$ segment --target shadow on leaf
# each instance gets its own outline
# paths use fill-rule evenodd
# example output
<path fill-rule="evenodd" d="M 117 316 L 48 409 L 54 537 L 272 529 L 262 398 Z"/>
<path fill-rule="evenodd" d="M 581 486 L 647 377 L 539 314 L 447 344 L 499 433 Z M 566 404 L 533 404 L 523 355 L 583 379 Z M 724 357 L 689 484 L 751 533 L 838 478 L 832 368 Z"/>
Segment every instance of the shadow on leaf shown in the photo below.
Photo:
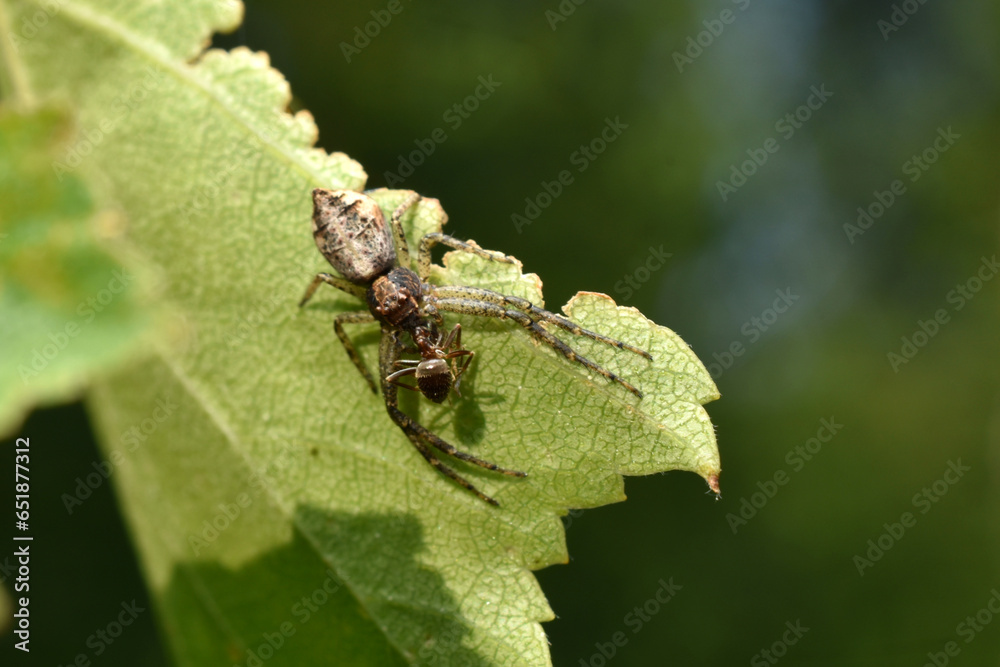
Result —
<path fill-rule="evenodd" d="M 294 540 L 231 570 L 215 561 L 187 563 L 176 567 L 162 597 L 160 615 L 178 665 L 233 665 L 251 667 L 287 665 L 457 665 L 485 667 L 492 663 L 461 643 L 471 634 L 457 603 L 439 575 L 416 560 L 424 548 L 420 524 L 407 514 L 353 515 L 301 506 L 296 513 Z M 341 564 L 341 570 L 335 573 L 329 563 Z M 419 607 L 405 601 L 415 599 L 422 601 Z"/>

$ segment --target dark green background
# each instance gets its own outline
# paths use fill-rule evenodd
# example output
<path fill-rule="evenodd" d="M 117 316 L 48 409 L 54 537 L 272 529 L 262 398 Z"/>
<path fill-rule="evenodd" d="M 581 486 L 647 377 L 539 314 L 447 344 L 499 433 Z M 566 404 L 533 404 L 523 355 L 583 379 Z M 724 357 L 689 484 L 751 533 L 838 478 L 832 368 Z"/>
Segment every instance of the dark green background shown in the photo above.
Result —
<path fill-rule="evenodd" d="M 556 666 L 602 665 L 598 647 L 622 631 L 627 640 L 607 665 L 748 665 L 797 621 L 810 630 L 780 659 L 782 664 L 921 665 L 952 640 L 961 648 L 954 665 L 999 664 L 1000 617 L 967 643 L 956 627 L 984 607 L 1000 581 L 997 538 L 1000 435 L 999 279 L 990 281 L 959 311 L 947 296 L 998 251 L 1000 114 L 998 5 L 972 2 L 902 2 L 914 14 L 886 36 L 878 25 L 895 11 L 889 2 L 584 2 L 553 30 L 546 15 L 558 2 L 409 2 L 348 64 L 340 45 L 387 3 L 249 1 L 243 28 L 216 43 L 267 51 L 296 94 L 294 105 L 315 115 L 324 149 L 344 151 L 365 166 L 373 188 L 438 127 L 448 136 L 400 186 L 439 198 L 450 216 L 449 232 L 516 256 L 543 279 L 549 307 L 557 307 L 578 289 L 608 293 L 682 335 L 708 366 L 738 341 L 744 351 L 729 368 L 715 367 L 722 400 L 709 405 L 723 459 L 722 500 L 716 503 L 696 476 L 680 473 L 627 481 L 628 503 L 575 514 L 567 524 L 571 563 L 537 573 L 559 619 L 546 625 Z M 39 660 L 69 661 L 123 600 L 142 596 L 140 579 L 106 485 L 70 520 L 58 499 L 97 457 L 78 407 L 38 413 L 21 431 L 72 455 L 37 470 L 51 531 L 38 566 L 38 607 L 65 612 L 36 626 Z M 151 612 L 142 632 L 128 633 L 107 652 L 102 664 L 157 664 Z M 520 234 L 510 219 L 565 168 L 575 180 Z M 908 510 L 917 520 L 862 577 L 853 560 Z M 724 202 L 716 185 L 772 136 L 779 149 Z M 619 118 L 628 128 L 581 174 L 570 154 L 599 135 L 606 118 Z M 866 232 L 850 242 L 843 229 L 898 178 L 906 188 Z M 942 307 L 950 317 L 911 360 L 894 370 L 887 358 Z M 788 480 L 735 535 L 726 519 L 780 470 Z M 912 499 L 960 459 L 970 469 L 924 514 Z M 442 114 L 474 93 L 481 75 L 502 83 L 456 130 Z M 774 123 L 805 103 L 813 85 L 833 93 L 789 139 Z M 785 455 L 816 435 L 824 418 L 844 427 L 797 472 Z M 940 127 L 960 136 L 915 182 L 903 165 L 932 145 Z M 637 632 L 629 614 L 670 579 L 684 587 Z M 619 283 L 660 247 L 672 257 L 631 295 Z M 758 337 L 749 332 L 781 289 L 799 298 Z M 722 31 L 680 73 L 673 57 L 709 27 Z M 712 24 L 728 8 L 733 22 Z"/>

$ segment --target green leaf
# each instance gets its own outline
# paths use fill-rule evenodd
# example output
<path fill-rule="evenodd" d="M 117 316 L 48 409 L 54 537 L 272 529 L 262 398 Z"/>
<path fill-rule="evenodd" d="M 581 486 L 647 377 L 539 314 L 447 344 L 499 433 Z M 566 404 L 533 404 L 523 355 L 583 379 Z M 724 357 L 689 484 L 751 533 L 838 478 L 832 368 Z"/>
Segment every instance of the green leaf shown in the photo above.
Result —
<path fill-rule="evenodd" d="M 178 664 L 359 665 L 548 665 L 548 646 L 539 622 L 554 617 L 530 570 L 568 560 L 560 516 L 572 507 L 589 507 L 624 499 L 622 475 L 690 469 L 716 483 L 719 466 L 714 434 L 702 404 L 719 396 L 703 365 L 675 334 L 601 295 L 581 294 L 566 309 L 580 324 L 650 350 L 654 362 L 588 341 L 564 338 L 583 353 L 633 382 L 647 394 L 642 400 L 552 353 L 510 323 L 462 318 L 464 346 L 477 352 L 460 400 L 436 407 L 408 392 L 402 408 L 453 444 L 501 465 L 528 471 L 529 478 L 516 480 L 455 463 L 455 469 L 503 504 L 498 510 L 478 500 L 431 469 L 387 416 L 332 334 L 333 313 L 362 308 L 355 298 L 325 287 L 304 310 L 295 305 L 314 273 L 329 268 L 315 249 L 310 228 L 312 187 L 362 189 L 365 173 L 350 158 L 314 150 L 315 130 L 307 113 L 287 116 L 288 87 L 260 53 L 211 51 L 189 63 L 212 30 L 234 28 L 241 8 L 233 2 L 65 1 L 20 53 L 19 68 L 37 96 L 57 95 L 74 101 L 84 133 L 96 133 L 85 167 L 100 175 L 132 222 L 130 238 L 166 275 L 166 297 L 185 317 L 187 335 L 180 344 L 158 346 L 152 359 L 100 385 L 91 400 L 107 457 Z M 542 302 L 538 277 L 463 253 L 449 253 L 432 278 L 438 282 L 484 286 Z M 438 202 L 426 199 L 403 219 L 411 242 L 444 223 Z M 356 326 L 351 333 L 370 369 L 376 368 L 378 335 L 375 327 Z M 6 0 L 0 6 L 14 26 L 42 5 Z M 388 212 L 408 193 L 382 190 L 374 194 Z"/>
<path fill-rule="evenodd" d="M 6 432 L 33 404 L 67 399 L 78 391 L 94 373 L 113 366 L 134 351 L 150 327 L 149 301 L 134 261 L 115 247 L 107 236 L 120 223 L 119 217 L 108 211 L 99 216 L 88 187 L 74 174 L 54 168 L 72 136 L 70 124 L 64 114 L 50 108 L 31 114 L 0 108 L 0 322 L 0 350 L 0 432 Z"/>

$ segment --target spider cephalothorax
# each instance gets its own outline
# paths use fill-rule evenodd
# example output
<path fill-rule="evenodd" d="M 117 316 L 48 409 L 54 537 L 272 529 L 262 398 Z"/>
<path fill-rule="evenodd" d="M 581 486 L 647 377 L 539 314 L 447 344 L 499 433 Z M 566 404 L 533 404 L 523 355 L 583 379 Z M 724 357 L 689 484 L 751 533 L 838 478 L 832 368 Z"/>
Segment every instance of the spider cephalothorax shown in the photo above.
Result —
<path fill-rule="evenodd" d="M 367 292 L 366 299 L 370 310 L 378 321 L 385 325 L 403 330 L 412 334 L 423 325 L 426 319 L 421 313 L 421 305 L 423 298 L 423 292 L 420 277 L 409 268 L 397 267 L 382 276 L 376 278 Z"/>

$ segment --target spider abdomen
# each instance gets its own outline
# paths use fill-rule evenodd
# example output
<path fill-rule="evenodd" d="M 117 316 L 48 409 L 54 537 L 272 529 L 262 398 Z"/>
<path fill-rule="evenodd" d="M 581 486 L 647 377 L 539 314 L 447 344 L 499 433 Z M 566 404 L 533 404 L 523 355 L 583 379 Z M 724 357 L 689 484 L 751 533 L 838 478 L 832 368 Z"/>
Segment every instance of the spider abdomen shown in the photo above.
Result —
<path fill-rule="evenodd" d="M 314 213 L 313 218 L 313 231 L 314 239 L 321 253 L 339 273 L 352 283 L 359 285 L 368 285 L 377 277 L 388 272 L 397 262 L 391 234 L 381 210 L 374 200 L 360 193 L 343 190 L 334 191 L 318 188 L 313 190 Z"/>

